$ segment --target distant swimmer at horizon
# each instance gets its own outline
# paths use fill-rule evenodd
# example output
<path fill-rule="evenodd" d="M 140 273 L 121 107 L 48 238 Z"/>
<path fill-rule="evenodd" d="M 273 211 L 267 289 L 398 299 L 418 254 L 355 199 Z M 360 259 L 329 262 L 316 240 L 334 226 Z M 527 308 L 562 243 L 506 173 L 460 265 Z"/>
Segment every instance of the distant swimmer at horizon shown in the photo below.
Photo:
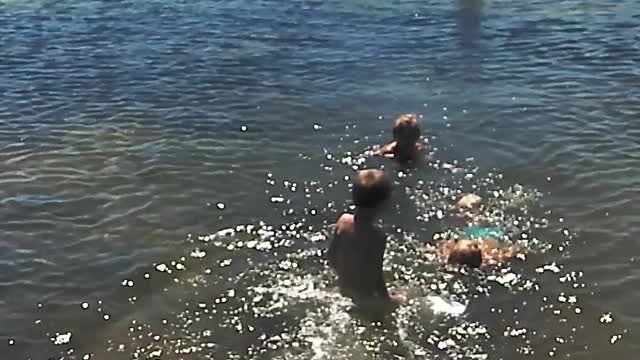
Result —
<path fill-rule="evenodd" d="M 385 313 L 406 302 L 405 298 L 401 296 L 391 296 L 388 291 L 383 276 L 383 258 L 386 247 L 386 235 L 374 222 L 379 217 L 382 210 L 390 197 L 392 189 L 391 183 L 382 170 L 369 169 L 358 172 L 352 188 L 352 197 L 356 208 L 354 213 L 343 213 L 337 221 L 335 231 L 328 252 L 328 258 L 330 265 L 336 272 L 338 276 L 338 284 L 342 294 L 351 298 L 359 309 L 375 314 Z"/>

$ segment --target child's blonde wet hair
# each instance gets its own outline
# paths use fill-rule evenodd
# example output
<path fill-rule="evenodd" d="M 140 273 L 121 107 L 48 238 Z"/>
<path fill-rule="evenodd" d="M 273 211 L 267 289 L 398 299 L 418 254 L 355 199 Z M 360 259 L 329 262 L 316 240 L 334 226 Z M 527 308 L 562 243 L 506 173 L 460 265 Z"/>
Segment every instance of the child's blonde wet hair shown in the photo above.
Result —
<path fill-rule="evenodd" d="M 354 204 L 359 207 L 370 208 L 374 208 L 380 205 L 390 197 L 392 189 L 391 183 L 383 171 L 375 169 L 367 169 L 359 172 L 354 181 L 352 193 Z"/>
<path fill-rule="evenodd" d="M 403 114 L 396 118 L 394 122 L 393 131 L 393 136 L 396 141 L 411 142 L 416 142 L 420 139 L 421 132 L 418 121 L 418 118 L 416 114 Z"/>

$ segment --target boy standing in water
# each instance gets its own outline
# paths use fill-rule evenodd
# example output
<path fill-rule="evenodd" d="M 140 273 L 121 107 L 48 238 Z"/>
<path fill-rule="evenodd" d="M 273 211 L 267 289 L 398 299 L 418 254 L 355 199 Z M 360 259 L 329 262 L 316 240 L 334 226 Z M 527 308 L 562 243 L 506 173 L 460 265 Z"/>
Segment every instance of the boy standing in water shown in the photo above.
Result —
<path fill-rule="evenodd" d="M 401 162 L 416 161 L 419 155 L 425 148 L 425 146 L 419 142 L 421 134 L 417 116 L 414 114 L 403 114 L 396 119 L 392 130 L 394 141 L 382 147 L 375 153 L 379 155 L 393 155 L 396 161 Z"/>
<path fill-rule="evenodd" d="M 338 275 L 338 284 L 341 291 L 344 295 L 350 297 L 359 307 L 375 311 L 391 310 L 396 306 L 405 302 L 404 298 L 397 296 L 390 296 L 383 278 L 383 257 L 386 246 L 386 236 L 378 226 L 374 223 L 391 194 L 391 183 L 382 171 L 369 169 L 361 171 L 357 174 L 352 190 L 353 201 L 356 207 L 354 214 L 344 212 L 337 221 L 334 235 L 328 253 L 329 263 Z"/>

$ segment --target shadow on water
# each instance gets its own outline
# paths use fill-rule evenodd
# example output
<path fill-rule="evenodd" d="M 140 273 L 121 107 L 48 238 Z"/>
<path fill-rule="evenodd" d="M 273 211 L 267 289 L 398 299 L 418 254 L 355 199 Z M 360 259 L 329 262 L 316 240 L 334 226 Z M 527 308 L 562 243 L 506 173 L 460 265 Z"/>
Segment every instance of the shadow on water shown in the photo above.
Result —
<path fill-rule="evenodd" d="M 457 0 L 457 8 L 454 13 L 457 29 L 457 34 L 460 46 L 460 51 L 461 75 L 467 81 L 479 84 L 485 83 L 488 75 L 484 73 L 483 63 L 491 50 L 488 42 L 483 40 L 483 32 L 482 23 L 484 15 L 483 11 L 484 5 L 484 0 Z M 480 87 L 479 91 L 483 91 Z"/>
<path fill-rule="evenodd" d="M 457 0 L 458 7 L 456 15 L 458 30 L 462 45 L 466 47 L 475 47 L 482 37 L 482 20 L 483 16 L 484 0 Z"/>

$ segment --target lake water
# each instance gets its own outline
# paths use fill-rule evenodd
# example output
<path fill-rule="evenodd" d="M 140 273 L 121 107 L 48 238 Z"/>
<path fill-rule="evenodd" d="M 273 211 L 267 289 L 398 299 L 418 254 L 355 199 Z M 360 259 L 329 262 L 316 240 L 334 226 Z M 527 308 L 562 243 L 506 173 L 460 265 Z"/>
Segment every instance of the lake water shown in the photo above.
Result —
<path fill-rule="evenodd" d="M 640 349 L 640 266 L 640 6 L 635 0 L 571 1 L 440 0 L 214 1 L 82 1 L 0 0 L 0 350 L 3 359 L 246 359 L 396 359 L 634 358 Z M 390 236 L 385 267 L 391 289 L 408 293 L 414 300 L 383 324 L 370 324 L 349 310 L 349 302 L 334 293 L 332 274 L 321 259 L 330 225 L 349 204 L 348 184 L 355 168 L 384 167 L 395 180 L 393 204 L 382 221 Z M 487 200 L 493 221 L 528 253 L 509 267 L 466 273 L 449 268 L 420 249 L 451 227 L 452 198 L 459 191 L 477 191 Z M 398 169 L 388 160 L 363 157 L 364 149 L 388 140 L 392 118 L 407 111 L 422 114 L 422 128 L 436 152 L 433 161 L 411 170 Z"/>

